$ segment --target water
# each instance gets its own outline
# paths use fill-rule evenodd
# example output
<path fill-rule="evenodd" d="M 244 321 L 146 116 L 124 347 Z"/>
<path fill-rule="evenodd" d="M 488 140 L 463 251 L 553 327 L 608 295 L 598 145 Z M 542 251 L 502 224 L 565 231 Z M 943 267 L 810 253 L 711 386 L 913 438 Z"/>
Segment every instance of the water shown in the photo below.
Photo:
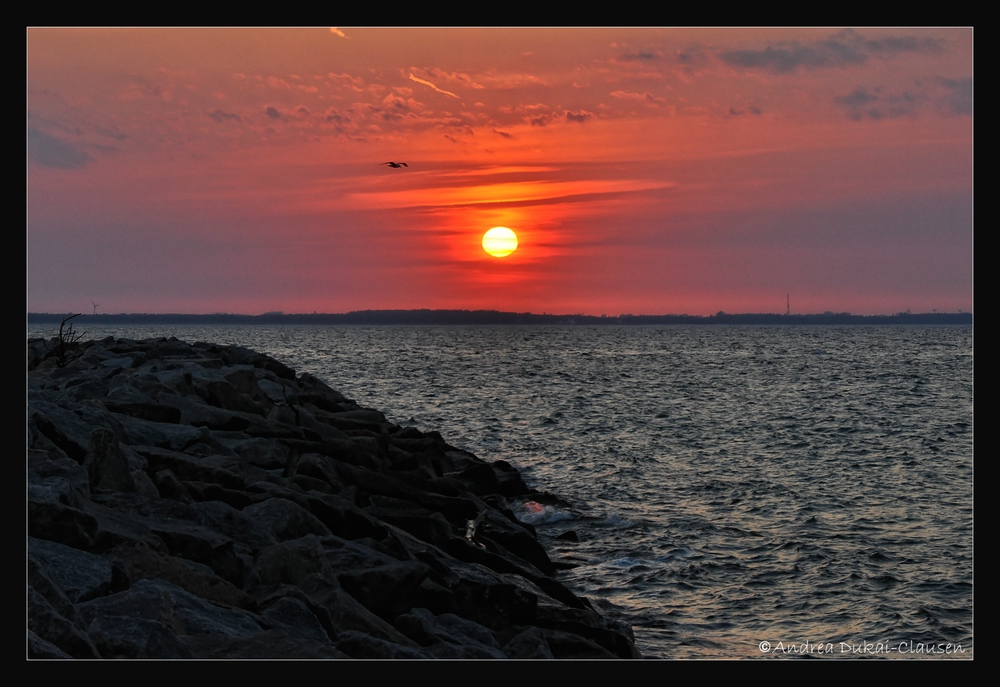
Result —
<path fill-rule="evenodd" d="M 958 657 L 972 658 L 973 502 L 973 335 L 970 327 L 175 327 L 89 328 L 88 338 L 169 336 L 249 346 L 316 375 L 363 405 L 380 409 L 394 422 L 439 430 L 449 442 L 490 460 L 503 459 L 520 468 L 530 485 L 565 498 L 571 507 L 525 503 L 519 516 L 536 524 L 553 558 L 578 565 L 562 575 L 565 582 L 632 626 L 644 656 L 680 658 L 785 656 L 789 650 L 832 651 L 834 656 L 929 656 L 912 652 L 962 644 Z M 54 327 L 30 327 L 29 336 L 53 336 Z M 568 530 L 578 533 L 579 543 L 550 539 Z"/>

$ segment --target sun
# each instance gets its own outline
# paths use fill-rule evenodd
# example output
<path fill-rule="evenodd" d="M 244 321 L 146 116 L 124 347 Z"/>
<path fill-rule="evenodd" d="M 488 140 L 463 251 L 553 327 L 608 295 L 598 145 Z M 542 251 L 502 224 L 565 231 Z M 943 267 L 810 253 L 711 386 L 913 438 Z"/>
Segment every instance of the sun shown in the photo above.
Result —
<path fill-rule="evenodd" d="M 516 235 L 510 228 L 499 226 L 489 229 L 484 235 L 482 241 L 483 248 L 488 254 L 499 258 L 508 256 L 516 250 L 518 246 L 518 240 Z"/>

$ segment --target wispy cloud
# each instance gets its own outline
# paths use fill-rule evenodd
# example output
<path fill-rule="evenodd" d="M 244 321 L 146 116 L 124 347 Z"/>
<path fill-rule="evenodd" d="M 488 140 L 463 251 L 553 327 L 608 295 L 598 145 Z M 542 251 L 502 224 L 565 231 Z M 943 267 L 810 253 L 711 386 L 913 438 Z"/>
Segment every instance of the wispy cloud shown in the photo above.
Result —
<path fill-rule="evenodd" d="M 665 98 L 657 97 L 647 92 L 640 93 L 617 90 L 609 94 L 616 99 L 627 99 L 640 101 L 650 106 L 656 106 L 665 104 Z"/>
<path fill-rule="evenodd" d="M 587 180 L 556 182 L 527 181 L 484 185 L 413 189 L 400 191 L 365 193 L 355 193 L 348 196 L 350 204 L 365 207 L 441 207 L 465 205 L 533 203 L 562 200 L 576 196 L 589 196 L 648 191 L 673 187 L 676 183 L 656 180 L 634 179 L 615 180 Z"/>
<path fill-rule="evenodd" d="M 935 108 L 946 115 L 972 115 L 972 79 L 946 79 L 940 78 L 936 80 L 919 82 L 911 88 L 900 91 L 892 91 L 879 87 L 868 88 L 859 85 L 851 92 L 833 99 L 835 104 L 845 109 L 848 117 L 856 121 L 867 119 L 877 120 L 907 116 L 914 117 L 922 110 Z"/>
<path fill-rule="evenodd" d="M 484 86 L 475 82 L 468 74 L 455 71 L 449 72 L 436 67 L 430 68 L 411 67 L 410 74 L 417 74 L 426 79 L 432 79 L 436 82 L 443 82 L 456 83 L 465 86 L 477 89 L 484 89 Z"/>
<path fill-rule="evenodd" d="M 972 115 L 973 88 L 973 79 L 970 77 L 965 79 L 951 79 L 945 78 L 939 79 L 940 83 L 948 90 L 948 94 L 943 100 L 943 109 L 950 114 L 963 115 Z"/>
<path fill-rule="evenodd" d="M 221 123 L 226 119 L 230 120 L 241 121 L 240 116 L 234 113 L 230 113 L 226 112 L 221 109 L 217 109 L 213 112 L 209 112 L 209 116 L 217 122 Z"/>
<path fill-rule="evenodd" d="M 612 62 L 651 61 L 661 59 L 663 55 L 662 51 L 650 47 L 640 48 L 623 43 L 612 43 L 610 46 L 618 51 Z"/>
<path fill-rule="evenodd" d="M 939 38 L 911 36 L 886 37 L 879 39 L 869 39 L 851 30 L 845 30 L 821 40 L 805 43 L 794 41 L 780 42 L 760 50 L 732 50 L 719 53 L 719 59 L 732 66 L 754 69 L 763 69 L 777 73 L 787 73 L 802 68 L 844 67 L 863 64 L 872 56 L 890 57 L 903 53 L 938 53 L 943 51 L 943 41 Z"/>
<path fill-rule="evenodd" d="M 414 74 L 410 73 L 408 78 L 413 81 L 427 86 L 438 92 L 449 96 L 455 98 L 460 98 L 455 93 L 438 88 L 434 83 L 418 78 Z"/>
<path fill-rule="evenodd" d="M 85 152 L 77 150 L 74 146 L 56 137 L 29 126 L 28 133 L 28 156 L 30 160 L 44 166 L 65 169 L 80 169 L 94 159 Z"/>
<path fill-rule="evenodd" d="M 365 81 L 359 77 L 354 77 L 346 73 L 336 74 L 332 72 L 327 74 L 327 78 L 340 85 L 348 87 L 357 92 L 363 92 L 365 89 Z"/>

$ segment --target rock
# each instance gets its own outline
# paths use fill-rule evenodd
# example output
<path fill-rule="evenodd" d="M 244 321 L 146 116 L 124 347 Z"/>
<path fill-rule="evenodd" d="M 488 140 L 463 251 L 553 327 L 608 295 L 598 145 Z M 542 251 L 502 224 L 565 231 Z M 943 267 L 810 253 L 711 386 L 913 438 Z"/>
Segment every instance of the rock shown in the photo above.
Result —
<path fill-rule="evenodd" d="M 49 442 L 53 451 L 28 448 L 28 458 L 29 482 L 41 480 L 47 478 L 59 478 L 65 480 L 66 485 L 69 490 L 63 498 L 65 503 L 79 507 L 90 499 L 89 477 L 85 468 L 65 455 L 66 454 Z"/>
<path fill-rule="evenodd" d="M 66 596 L 70 602 L 75 604 L 112 593 L 128 586 L 127 578 L 123 580 L 121 570 L 117 574 L 111 562 L 106 558 L 61 544 L 29 537 L 28 546 L 29 561 L 35 561 L 43 566 L 46 574 Z"/>
<path fill-rule="evenodd" d="M 549 659 L 554 657 L 543 632 L 535 627 L 530 627 L 516 635 L 503 646 L 503 651 L 509 658 L 528 659 Z"/>
<path fill-rule="evenodd" d="M 244 514 L 253 519 L 273 535 L 276 540 L 281 541 L 299 538 L 308 534 L 313 534 L 321 537 L 331 534 L 330 530 L 318 519 L 308 511 L 292 501 L 281 498 L 272 498 L 248 507 L 243 510 Z"/>
<path fill-rule="evenodd" d="M 337 648 L 352 658 L 383 659 L 412 659 L 431 658 L 431 655 L 410 647 L 397 644 L 356 631 L 348 631 L 343 633 L 337 643 Z"/>
<path fill-rule="evenodd" d="M 289 449 L 279 443 L 260 438 L 247 437 L 246 439 L 239 440 L 232 442 L 223 440 L 237 455 L 249 464 L 265 469 L 283 469 L 288 461 Z"/>
<path fill-rule="evenodd" d="M 225 456 L 198 456 L 171 450 L 146 446 L 136 446 L 134 450 L 148 461 L 148 472 L 155 474 L 164 470 L 170 470 L 180 479 L 210 483 L 232 489 L 242 489 L 246 486 L 240 472 L 239 459 Z"/>
<path fill-rule="evenodd" d="M 91 434 L 84 465 L 88 473 L 91 491 L 97 493 L 110 493 L 135 491 L 136 489 L 125 454 L 119 446 L 117 435 L 107 428 L 97 427 Z"/>
<path fill-rule="evenodd" d="M 208 635 L 185 638 L 198 658 L 224 659 L 255 659 L 259 658 L 280 659 L 342 659 L 351 657 L 328 642 L 317 642 L 308 634 L 286 627 L 279 627 L 267 631 L 261 634 L 248 637 L 233 637 L 225 635 Z"/>
<path fill-rule="evenodd" d="M 176 406 L 150 402 L 145 400 L 137 401 L 110 401 L 105 401 L 105 408 L 111 412 L 153 422 L 162 423 L 179 424 L 182 420 L 182 411 Z M 123 387 L 128 390 L 132 387 Z"/>
<path fill-rule="evenodd" d="M 369 538 L 380 541 L 390 534 L 384 523 L 351 503 L 335 495 L 311 491 L 305 495 L 304 502 L 309 511 L 328 527 L 332 534 L 350 540 Z"/>
<path fill-rule="evenodd" d="M 261 615 L 268 621 L 275 624 L 280 624 L 305 634 L 313 641 L 319 644 L 332 644 L 329 636 L 322 623 L 303 601 L 289 596 L 284 596 L 265 610 Z"/>
<path fill-rule="evenodd" d="M 28 658 L 42 659 L 61 658 L 71 659 L 73 657 L 64 652 L 56 646 L 40 638 L 36 633 L 29 629 L 27 632 L 27 640 Z"/>
<path fill-rule="evenodd" d="M 56 647 L 62 652 L 74 658 L 101 658 L 100 654 L 87 634 L 77 626 L 57 612 L 42 595 L 29 586 L 28 591 L 28 630 L 44 641 Z"/>
<path fill-rule="evenodd" d="M 370 610 L 383 618 L 391 618 L 410 607 L 409 601 L 415 591 L 429 574 L 431 569 L 425 564 L 417 561 L 395 562 L 385 565 L 359 570 L 352 570 L 340 573 L 337 578 L 344 590 Z"/>
<path fill-rule="evenodd" d="M 239 587 L 243 586 L 244 572 L 244 564 L 242 559 L 237 555 L 233 540 L 223 536 L 212 530 L 193 523 L 177 520 L 171 521 L 159 520 L 147 522 L 151 530 L 166 543 L 172 555 L 192 560 L 208 566 L 221 577 Z"/>
<path fill-rule="evenodd" d="M 194 658 L 190 650 L 165 623 L 136 617 L 103 615 L 95 618 L 88 628 L 87 632 L 103 658 Z"/>
<path fill-rule="evenodd" d="M 105 554 L 112 560 L 118 560 L 125 566 L 129 579 L 133 584 L 142 579 L 160 579 L 171 583 L 198 597 L 214 603 L 251 610 L 255 609 L 256 603 L 246 592 L 213 573 L 210 568 L 206 571 L 190 562 L 153 549 L 142 542 L 134 542 L 113 548 Z"/>
<path fill-rule="evenodd" d="M 78 627 L 85 625 L 82 617 L 61 587 L 50 577 L 44 565 L 35 558 L 29 555 L 28 562 L 28 585 L 33 588 L 48 601 L 54 611 Z"/>
<path fill-rule="evenodd" d="M 60 349 L 55 341 L 28 341 L 28 652 L 31 657 L 179 658 L 637 658 L 631 629 L 602 615 L 564 585 L 532 527 L 515 519 L 508 498 L 554 499 L 530 490 L 514 467 L 500 460 L 491 464 L 448 444 L 439 433 L 392 425 L 378 410 L 362 408 L 318 379 L 249 349 L 161 338 L 139 341 L 109 338 Z"/>
<path fill-rule="evenodd" d="M 78 608 L 85 619 L 91 623 L 99 617 L 118 616 L 155 621 L 164 625 L 175 635 L 220 634 L 236 637 L 243 637 L 259 634 L 264 631 L 252 614 L 241 610 L 216 606 L 189 593 L 177 586 L 162 580 L 140 580 L 129 590 L 80 604 Z"/>
<path fill-rule="evenodd" d="M 446 613 L 436 617 L 428 609 L 414 608 L 409 613 L 398 616 L 394 623 L 396 627 L 423 646 L 429 648 L 429 653 L 440 658 L 506 658 L 491 632 L 479 624 L 450 613 Z"/>
<path fill-rule="evenodd" d="M 571 633 L 555 630 L 545 629 L 541 631 L 545 638 L 546 643 L 555 658 L 566 659 L 584 659 L 588 658 L 613 659 L 617 656 L 591 640 Z"/>
<path fill-rule="evenodd" d="M 42 539 L 60 542 L 73 547 L 85 549 L 92 545 L 97 535 L 98 529 L 97 519 L 88 513 L 67 503 L 74 500 L 74 493 L 66 480 L 61 478 L 49 478 L 28 483 L 28 529 L 29 535 Z"/>
<path fill-rule="evenodd" d="M 334 573 L 325 559 L 323 547 L 316 535 L 308 535 L 298 539 L 281 542 L 262 551 L 255 562 L 253 572 L 255 580 L 264 585 L 282 584 L 297 585 L 303 580 L 312 575 L 318 575 L 329 580 L 335 579 Z"/>
<path fill-rule="evenodd" d="M 311 601 L 325 609 L 329 616 L 331 624 L 337 637 L 338 648 L 353 656 L 355 655 L 338 645 L 346 633 L 355 632 L 364 634 L 372 638 L 415 649 L 418 645 L 400 632 L 392 625 L 365 607 L 357 600 L 334 583 L 316 575 L 300 581 L 300 586 Z"/>

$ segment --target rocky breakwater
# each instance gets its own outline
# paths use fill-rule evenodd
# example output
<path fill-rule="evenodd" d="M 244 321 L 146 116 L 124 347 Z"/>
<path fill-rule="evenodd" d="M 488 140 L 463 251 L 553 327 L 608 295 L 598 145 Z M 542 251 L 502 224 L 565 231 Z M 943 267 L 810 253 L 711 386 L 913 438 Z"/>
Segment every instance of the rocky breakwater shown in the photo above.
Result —
<path fill-rule="evenodd" d="M 27 651 L 30 657 L 533 658 L 637 658 L 632 629 L 605 616 L 558 581 L 557 570 L 530 525 L 518 521 L 511 510 L 512 499 L 545 498 L 529 490 L 516 470 L 501 460 L 491 464 L 446 443 L 439 434 L 391 424 L 379 411 L 362 408 L 318 379 L 249 349 L 159 338 L 140 341 L 110 338 L 91 342 L 28 341 L 28 558 Z"/>

